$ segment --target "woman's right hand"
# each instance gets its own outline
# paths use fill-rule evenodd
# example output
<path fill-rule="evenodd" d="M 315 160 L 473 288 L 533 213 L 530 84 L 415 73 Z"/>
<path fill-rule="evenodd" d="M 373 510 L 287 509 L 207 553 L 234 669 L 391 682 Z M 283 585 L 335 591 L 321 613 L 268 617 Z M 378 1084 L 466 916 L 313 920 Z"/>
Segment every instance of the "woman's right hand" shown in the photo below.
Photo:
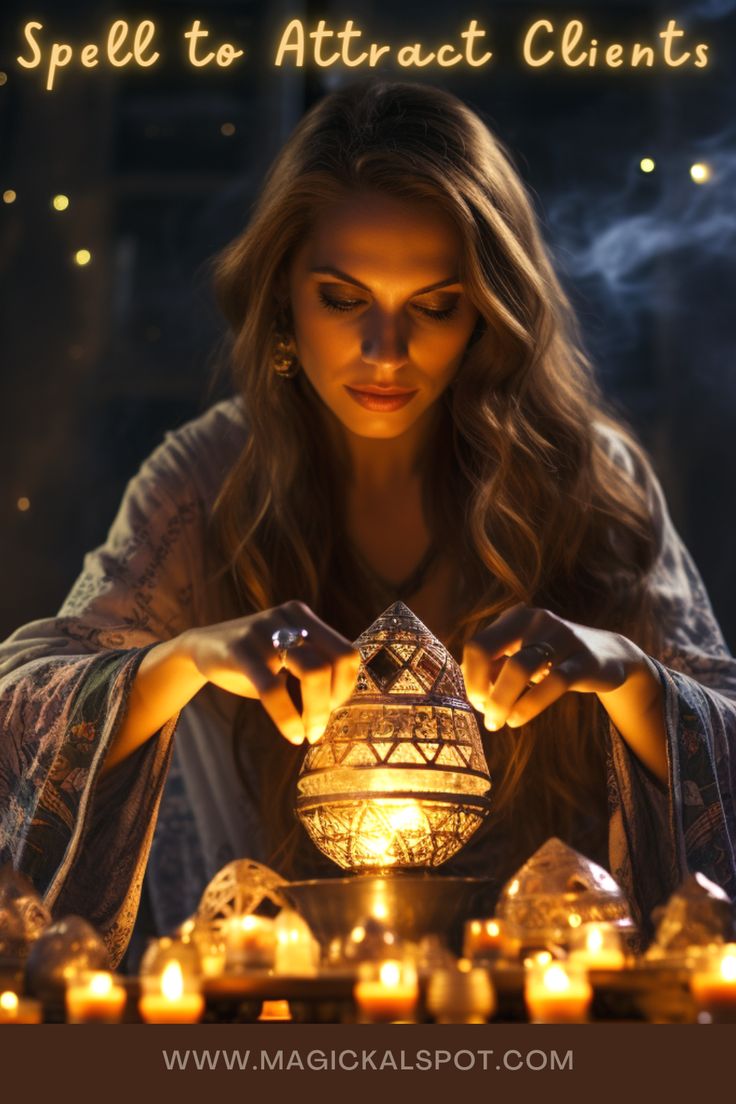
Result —
<path fill-rule="evenodd" d="M 350 642 L 324 622 L 304 603 L 295 600 L 252 615 L 186 631 L 180 639 L 180 646 L 205 680 L 234 694 L 259 699 L 284 737 L 292 743 L 315 742 L 324 732 L 330 713 L 348 697 L 353 690 L 360 662 L 360 655 Z M 287 628 L 307 628 L 309 635 L 304 643 L 287 651 L 282 669 L 272 638 L 274 631 Z M 286 686 L 287 671 L 299 680 L 303 707 L 301 716 L 292 701 Z"/>

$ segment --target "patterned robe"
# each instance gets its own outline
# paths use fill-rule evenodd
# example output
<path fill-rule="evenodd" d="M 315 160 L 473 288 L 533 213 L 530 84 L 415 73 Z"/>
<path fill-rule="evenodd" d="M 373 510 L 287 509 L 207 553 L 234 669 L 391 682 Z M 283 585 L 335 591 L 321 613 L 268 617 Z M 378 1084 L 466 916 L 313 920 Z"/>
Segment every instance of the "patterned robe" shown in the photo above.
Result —
<path fill-rule="evenodd" d="M 230 734 L 238 699 L 209 685 L 130 757 L 100 778 L 100 768 L 122 718 L 136 669 L 149 648 L 191 627 L 226 619 L 227 611 L 213 609 L 207 581 L 212 573 L 207 530 L 210 509 L 224 477 L 242 449 L 246 428 L 239 399 L 223 401 L 165 438 L 132 479 L 104 544 L 86 555 L 82 572 L 56 617 L 27 623 L 0 645 L 0 863 L 9 861 L 31 878 L 55 915 L 81 913 L 103 933 L 113 964 L 120 962 L 133 929 L 146 868 L 152 880 L 155 920 L 163 931 L 190 914 L 208 878 L 233 857 L 263 858 L 258 817 L 233 768 Z M 664 690 L 669 768 L 669 785 L 661 784 L 643 767 L 611 724 L 608 740 L 608 867 L 628 895 L 636 919 L 643 923 L 689 871 L 701 870 L 736 899 L 736 663 L 726 647 L 699 575 L 671 522 L 659 485 L 649 466 L 642 470 L 618 436 L 604 429 L 625 476 L 646 485 L 660 550 L 649 581 L 666 649 L 650 659 Z"/>

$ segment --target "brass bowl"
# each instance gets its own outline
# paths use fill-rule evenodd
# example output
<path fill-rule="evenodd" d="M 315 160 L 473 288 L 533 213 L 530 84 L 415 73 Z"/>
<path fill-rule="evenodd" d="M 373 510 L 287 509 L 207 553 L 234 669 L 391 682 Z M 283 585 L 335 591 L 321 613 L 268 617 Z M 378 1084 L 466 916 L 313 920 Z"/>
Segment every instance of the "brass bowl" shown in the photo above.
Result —
<path fill-rule="evenodd" d="M 308 924 L 318 941 L 326 948 L 333 939 L 344 939 L 352 929 L 371 918 L 382 922 L 401 939 L 416 943 L 426 935 L 437 934 L 459 941 L 461 923 L 472 916 L 491 914 L 499 889 L 498 883 L 491 879 L 396 872 L 388 876 L 360 875 L 292 882 L 282 887 L 282 893 Z"/>

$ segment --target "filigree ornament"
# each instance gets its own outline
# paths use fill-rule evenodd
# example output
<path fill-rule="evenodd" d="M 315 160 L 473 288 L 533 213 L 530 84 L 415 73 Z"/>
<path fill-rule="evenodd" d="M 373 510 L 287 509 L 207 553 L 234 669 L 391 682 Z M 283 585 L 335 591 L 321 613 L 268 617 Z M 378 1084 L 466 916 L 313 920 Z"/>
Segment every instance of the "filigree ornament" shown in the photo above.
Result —
<path fill-rule="evenodd" d="M 362 658 L 352 698 L 332 713 L 323 737 L 307 751 L 297 786 L 297 813 L 316 846 L 343 869 L 367 871 L 440 866 L 463 846 L 488 814 L 491 783 L 475 718 L 466 696 L 461 670 L 448 651 L 404 603 L 393 603 L 354 643 Z"/>

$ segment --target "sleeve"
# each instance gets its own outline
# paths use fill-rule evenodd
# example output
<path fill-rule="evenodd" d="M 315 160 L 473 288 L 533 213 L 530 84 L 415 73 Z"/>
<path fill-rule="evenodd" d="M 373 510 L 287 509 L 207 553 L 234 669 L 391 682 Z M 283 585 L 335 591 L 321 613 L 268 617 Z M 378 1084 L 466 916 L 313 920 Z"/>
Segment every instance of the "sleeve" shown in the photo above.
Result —
<path fill-rule="evenodd" d="M 0 859 L 29 875 L 55 916 L 79 912 L 101 931 L 115 965 L 123 955 L 134 922 L 178 716 L 172 717 L 154 738 L 100 778 L 101 766 L 125 713 L 128 694 L 140 662 L 150 648 L 193 624 L 193 582 L 201 569 L 204 507 L 188 474 L 188 454 L 175 434 L 170 434 L 129 483 L 105 543 L 85 557 L 83 570 L 56 617 L 26 624 L 0 645 Z"/>
<path fill-rule="evenodd" d="M 647 658 L 663 689 L 669 775 L 666 787 L 639 762 L 614 726 L 610 726 L 608 754 L 609 804 L 609 846 L 612 872 L 629 894 L 644 932 L 651 934 L 651 911 L 674 891 L 688 872 L 700 871 L 736 899 L 736 819 L 733 794 L 736 781 L 736 662 L 726 645 L 697 567 L 674 527 L 659 483 L 649 465 L 628 455 L 629 473 L 646 489 L 659 549 L 648 583 L 652 600 L 652 615 L 660 632 L 661 648 Z"/>

